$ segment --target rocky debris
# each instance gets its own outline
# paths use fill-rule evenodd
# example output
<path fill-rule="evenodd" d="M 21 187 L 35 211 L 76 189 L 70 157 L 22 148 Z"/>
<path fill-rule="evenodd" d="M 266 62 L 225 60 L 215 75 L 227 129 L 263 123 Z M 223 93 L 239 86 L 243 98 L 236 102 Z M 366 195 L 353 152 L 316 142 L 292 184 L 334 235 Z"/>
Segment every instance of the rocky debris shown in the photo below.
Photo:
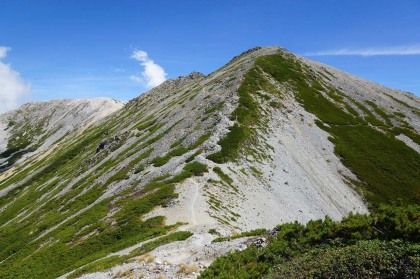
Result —
<path fill-rule="evenodd" d="M 246 55 L 261 49 L 263 48 L 258 46 L 247 50 L 243 52 L 239 55 L 233 57 L 230 62 L 231 62 L 238 58 Z"/>
<path fill-rule="evenodd" d="M 97 153 L 105 148 L 105 146 L 109 143 L 107 142 L 109 141 L 105 140 L 101 142 L 100 142 L 96 150 L 96 154 Z"/>
<path fill-rule="evenodd" d="M 205 77 L 205 75 L 203 73 L 194 71 L 192 72 L 188 75 L 186 76 L 190 79 L 197 79 Z"/>
<path fill-rule="evenodd" d="M 126 132 L 120 135 L 118 135 L 118 134 L 110 138 L 108 138 L 99 143 L 97 148 L 96 149 L 96 153 L 97 153 L 106 148 L 111 148 L 116 145 L 123 139 L 127 138 L 127 136 L 129 133 L 127 130 Z M 103 133 L 105 134 L 103 135 L 108 135 L 108 131 L 107 131 Z M 131 134 L 131 136 L 134 136 L 134 134 Z"/>
<path fill-rule="evenodd" d="M 200 272 L 210 265 L 216 258 L 226 254 L 230 251 L 239 250 L 243 250 L 255 241 L 255 237 L 246 237 L 223 242 L 212 243 L 213 235 L 203 232 L 209 228 L 195 227 L 191 229 L 199 233 L 194 235 L 185 241 L 171 243 L 160 247 L 144 255 L 138 256 L 134 260 L 102 272 L 83 275 L 81 279 L 94 279 L 127 277 L 138 278 L 163 278 L 186 279 L 197 278 Z M 219 227 L 219 231 L 225 231 L 227 228 Z"/>
<path fill-rule="evenodd" d="M 270 231 L 268 235 L 272 237 L 276 237 L 280 231 L 281 229 L 278 227 L 276 227 Z"/>
<path fill-rule="evenodd" d="M 263 237 L 259 237 L 261 238 L 257 238 L 256 241 L 255 239 L 253 243 L 255 244 L 257 248 L 261 248 L 266 246 L 267 245 L 266 240 L 267 239 Z"/>
<path fill-rule="evenodd" d="M 117 267 L 103 273 L 95 273 L 83 276 L 80 278 L 89 279 L 116 278 L 143 278 L 158 279 L 162 278 L 181 279 L 190 279 L 197 278 L 199 274 L 206 266 L 204 263 L 191 263 L 173 264 L 169 262 L 157 260 L 153 260 L 152 258 L 148 258 L 144 260 L 141 259 L 136 262 L 124 264 L 124 265 Z"/>

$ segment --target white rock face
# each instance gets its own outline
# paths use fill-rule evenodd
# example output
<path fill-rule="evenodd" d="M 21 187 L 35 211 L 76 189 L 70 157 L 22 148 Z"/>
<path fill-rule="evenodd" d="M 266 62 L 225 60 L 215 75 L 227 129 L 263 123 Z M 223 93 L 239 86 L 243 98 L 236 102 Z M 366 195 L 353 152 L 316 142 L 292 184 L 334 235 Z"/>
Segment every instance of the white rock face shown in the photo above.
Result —
<path fill-rule="evenodd" d="M 6 129 L 7 129 L 7 123 L 0 122 L 0 152 L 6 150 L 8 141 L 9 133 Z"/>

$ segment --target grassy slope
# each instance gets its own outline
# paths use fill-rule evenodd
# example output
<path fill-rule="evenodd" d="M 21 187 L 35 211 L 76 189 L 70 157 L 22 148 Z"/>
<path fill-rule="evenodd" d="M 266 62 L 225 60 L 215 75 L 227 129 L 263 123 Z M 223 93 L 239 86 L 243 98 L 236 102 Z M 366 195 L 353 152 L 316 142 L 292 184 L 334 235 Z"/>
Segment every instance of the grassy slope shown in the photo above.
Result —
<path fill-rule="evenodd" d="M 418 203 L 420 199 L 419 183 L 420 179 L 420 155 L 400 141 L 396 139 L 392 133 L 377 130 L 364 119 L 346 112 L 340 106 L 344 101 L 335 103 L 329 100 L 320 93 L 320 89 L 330 94 L 334 94 L 331 90 L 321 85 L 316 81 L 308 80 L 305 76 L 302 67 L 291 59 L 278 55 L 277 56 L 263 57 L 256 63 L 262 67 L 279 82 L 288 82 L 294 86 L 297 94 L 296 96 L 306 110 L 314 114 L 322 123 L 318 122 L 319 126 L 331 134 L 331 140 L 335 145 L 335 152 L 342 160 L 343 164 L 353 171 L 364 184 L 358 185 L 363 189 L 367 199 L 371 204 L 376 205 L 382 202 L 389 202 L 401 199 L 406 203 Z M 321 124 L 327 123 L 329 128 Z"/>
<path fill-rule="evenodd" d="M 164 235 L 179 225 L 166 226 L 163 217 L 156 217 L 143 221 L 142 216 L 157 206 L 165 204 L 177 196 L 174 192 L 174 184 L 194 175 L 207 171 L 206 166 L 196 162 L 187 163 L 182 172 L 174 176 L 166 176 L 158 181 L 151 181 L 139 190 L 134 190 L 140 181 L 136 181 L 126 190 L 111 198 L 99 199 L 111 184 L 121 181 L 132 175 L 130 171 L 150 163 L 151 146 L 158 143 L 176 125 L 168 126 L 164 121 L 168 106 L 154 117 L 161 116 L 159 122 L 143 114 L 146 110 L 133 107 L 112 118 L 100 126 L 89 129 L 52 155 L 25 169 L 23 165 L 14 176 L 0 182 L 0 188 L 5 188 L 21 180 L 19 186 L 0 199 L 0 277 L 5 278 L 53 278 L 117 251 L 142 241 Z M 129 145 L 124 142 L 128 139 L 124 134 L 120 135 L 120 140 L 105 152 L 111 152 L 120 149 L 119 155 L 111 159 L 105 159 L 103 151 L 96 153 L 96 147 L 101 142 L 128 125 L 136 128 L 138 140 Z M 179 235 L 164 237 L 162 242 L 153 242 L 158 245 L 190 236 L 185 234 Z M 202 135 L 196 142 L 185 148 L 189 151 L 199 147 L 210 135 Z M 185 151 L 179 146 L 174 152 L 170 152 L 165 159 L 181 155 Z M 62 195 L 56 196 L 66 185 L 73 185 Z M 196 92 L 183 93 L 183 99 L 190 97 Z M 140 106 L 146 106 L 150 109 L 151 105 L 140 100 Z M 110 211 L 118 209 L 117 213 L 109 217 Z M 92 174 L 84 174 L 93 168 Z M 122 258 L 118 258 L 113 262 L 118 263 Z M 26 214 L 25 218 L 20 217 L 21 213 Z"/>

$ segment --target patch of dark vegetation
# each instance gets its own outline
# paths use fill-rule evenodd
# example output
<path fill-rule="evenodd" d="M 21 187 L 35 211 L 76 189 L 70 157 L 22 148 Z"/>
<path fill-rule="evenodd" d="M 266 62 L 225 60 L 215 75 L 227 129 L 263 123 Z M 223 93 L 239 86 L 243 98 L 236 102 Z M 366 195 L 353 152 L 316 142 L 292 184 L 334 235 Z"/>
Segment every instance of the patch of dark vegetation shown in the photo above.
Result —
<path fill-rule="evenodd" d="M 362 187 L 365 197 L 374 205 L 383 202 L 396 201 L 401 198 L 405 203 L 418 203 L 420 199 L 418 184 L 420 177 L 419 171 L 420 167 L 420 156 L 413 150 L 404 143 L 394 138 L 393 136 L 384 134 L 367 126 L 355 126 L 349 127 L 337 126 L 332 128 L 330 132 L 334 136 L 333 143 L 335 143 L 335 152 L 341 157 L 341 161 L 353 171 L 363 182 Z"/>
<path fill-rule="evenodd" d="M 208 169 L 206 165 L 198 162 L 193 162 L 184 166 L 183 170 L 180 174 L 176 175 L 167 181 L 169 183 L 178 183 L 190 177 L 195 176 L 201 176 L 203 173 L 208 171 Z"/>
<path fill-rule="evenodd" d="M 232 185 L 233 181 L 233 179 L 231 178 L 226 174 L 222 171 L 220 167 L 214 167 L 213 170 L 216 174 L 217 173 L 220 178 L 225 182 L 230 185 Z"/>
<path fill-rule="evenodd" d="M 184 172 L 186 172 L 192 175 L 202 175 L 203 173 L 208 171 L 208 169 L 206 165 L 198 162 L 193 162 L 188 164 L 183 168 Z"/>
<path fill-rule="evenodd" d="M 405 118 L 406 116 L 406 115 L 400 112 L 396 111 L 394 112 L 393 113 L 393 114 L 401 118 Z"/>
<path fill-rule="evenodd" d="M 386 278 L 414 278 L 419 276 L 417 262 L 420 250 L 418 245 L 397 240 L 389 241 L 369 240 L 357 242 L 356 244 L 343 247 L 336 247 L 328 249 L 322 248 L 314 249 L 305 255 L 295 258 L 288 263 L 282 266 L 280 270 L 271 274 L 269 278 Z"/>

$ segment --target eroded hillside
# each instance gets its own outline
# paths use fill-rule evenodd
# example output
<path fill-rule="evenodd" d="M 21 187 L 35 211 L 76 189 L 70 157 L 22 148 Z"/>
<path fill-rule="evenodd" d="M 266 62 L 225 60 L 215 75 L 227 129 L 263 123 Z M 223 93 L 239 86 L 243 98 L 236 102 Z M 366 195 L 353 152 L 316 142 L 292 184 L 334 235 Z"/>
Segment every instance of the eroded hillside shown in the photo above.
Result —
<path fill-rule="evenodd" d="M 400 199 L 405 203 L 417 203 L 419 199 L 419 100 L 413 95 L 379 86 L 318 63 L 293 55 L 280 47 L 252 49 L 235 58 L 225 66 L 207 76 L 196 73 L 170 80 L 129 102 L 126 106 L 91 126 L 82 133 L 73 133 L 51 154 L 40 160 L 23 162 L 15 172 L 0 181 L 0 190 L 6 195 L 0 199 L 0 278 L 53 278 L 61 275 L 72 277 L 130 263 L 93 276 L 108 278 L 116 274 L 153 277 L 161 275 L 195 277 L 196 273 L 185 274 L 181 269 L 198 271 L 229 250 L 243 248 L 249 243 L 242 239 L 226 243 L 211 243 L 217 235 L 226 236 L 257 228 L 272 228 L 277 224 L 296 220 L 302 223 L 327 216 L 337 221 L 352 211 L 366 213 L 368 206 Z"/>
<path fill-rule="evenodd" d="M 106 98 L 97 98 L 95 99 L 56 100 L 45 102 L 31 103 L 24 105 L 20 108 L 10 112 L 0 115 L 0 172 L 4 172 L 20 160 L 22 161 L 34 155 L 47 150 L 53 145 L 64 139 L 68 134 L 74 131 L 80 132 L 87 126 L 115 111 L 119 109 L 123 106 L 122 102 Z"/>

